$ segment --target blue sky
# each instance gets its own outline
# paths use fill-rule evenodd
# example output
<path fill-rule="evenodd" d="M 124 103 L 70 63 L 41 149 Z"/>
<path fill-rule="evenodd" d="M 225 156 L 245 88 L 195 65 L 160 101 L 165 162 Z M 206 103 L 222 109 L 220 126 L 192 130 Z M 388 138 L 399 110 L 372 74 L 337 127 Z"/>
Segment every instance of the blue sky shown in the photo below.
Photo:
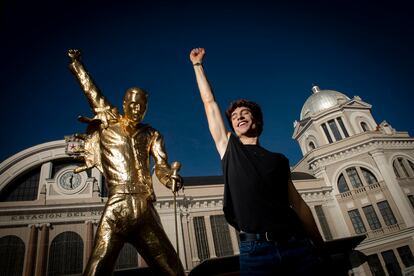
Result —
<path fill-rule="evenodd" d="M 101 4 L 97 1 L 38 1 L 31 3 L 15 0 L 2 3 L 1 22 L 2 43 L 1 102 L 2 127 L 0 161 L 22 150 L 40 143 L 62 139 L 66 135 L 84 131 L 86 126 L 76 121 L 77 115 L 93 115 L 79 86 L 68 69 L 67 49 L 77 48 L 82 51 L 83 61 L 103 93 L 112 103 L 120 108 L 123 95 L 129 87 L 140 86 L 150 93 L 149 109 L 144 121 L 161 131 L 165 137 L 170 161 L 179 160 L 183 165 L 181 173 L 185 176 L 212 175 L 221 174 L 219 158 L 207 128 L 207 124 L 188 55 L 192 47 L 206 47 L 205 69 L 223 111 L 233 99 L 246 98 L 258 102 L 263 108 L 265 122 L 261 143 L 270 150 L 284 153 L 294 165 L 302 156 L 298 145 L 292 138 L 294 120 L 298 120 L 302 105 L 311 94 L 311 84 L 317 84 L 323 89 L 337 90 L 352 98 L 355 94 L 373 106 L 372 113 L 378 124 L 385 119 L 397 130 L 414 133 L 412 118 L 413 95 L 412 86 L 414 53 L 412 8 L 402 1 L 383 3 L 367 1 L 289 1 L 276 4 L 271 1 L 139 1 L 117 1 L 111 4 Z"/>

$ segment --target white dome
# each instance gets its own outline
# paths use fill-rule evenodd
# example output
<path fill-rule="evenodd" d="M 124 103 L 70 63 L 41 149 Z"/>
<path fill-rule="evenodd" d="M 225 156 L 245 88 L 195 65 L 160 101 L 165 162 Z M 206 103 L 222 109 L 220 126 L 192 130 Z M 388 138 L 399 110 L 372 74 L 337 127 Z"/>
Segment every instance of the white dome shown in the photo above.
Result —
<path fill-rule="evenodd" d="M 332 107 L 343 103 L 350 100 L 347 96 L 337 91 L 331 90 L 320 90 L 318 86 L 312 87 L 313 94 L 307 99 L 302 108 L 300 116 L 300 120 L 304 119 L 317 114 Z"/>

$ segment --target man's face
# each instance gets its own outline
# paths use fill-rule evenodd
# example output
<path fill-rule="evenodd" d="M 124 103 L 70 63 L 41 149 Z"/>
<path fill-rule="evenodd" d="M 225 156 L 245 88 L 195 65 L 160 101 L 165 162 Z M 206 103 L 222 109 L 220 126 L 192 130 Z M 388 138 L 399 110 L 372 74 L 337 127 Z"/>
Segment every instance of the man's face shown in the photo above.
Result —
<path fill-rule="evenodd" d="M 250 136 L 255 133 L 256 127 L 256 125 L 250 109 L 242 106 L 243 107 L 237 107 L 231 114 L 231 120 L 233 128 L 237 136 L 239 137 L 243 135 L 246 136 Z"/>
<path fill-rule="evenodd" d="M 147 107 L 147 100 L 145 96 L 139 93 L 131 92 L 129 92 L 123 104 L 125 116 L 130 120 L 136 123 L 140 123 L 143 119 L 145 115 Z"/>

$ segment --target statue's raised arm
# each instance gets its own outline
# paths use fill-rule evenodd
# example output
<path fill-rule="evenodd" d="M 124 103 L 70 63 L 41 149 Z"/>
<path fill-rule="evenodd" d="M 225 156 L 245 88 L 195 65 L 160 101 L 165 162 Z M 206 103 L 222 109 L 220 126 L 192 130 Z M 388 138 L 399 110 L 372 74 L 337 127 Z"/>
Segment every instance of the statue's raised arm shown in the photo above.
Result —
<path fill-rule="evenodd" d="M 81 87 L 84 92 L 93 111 L 102 122 L 105 127 L 107 127 L 107 121 L 111 119 L 111 118 L 115 118 L 118 113 L 117 109 L 112 106 L 102 94 L 98 88 L 80 60 L 81 54 L 79 50 L 75 49 L 71 49 L 67 52 L 70 59 L 69 67 L 71 71 L 77 79 Z"/>

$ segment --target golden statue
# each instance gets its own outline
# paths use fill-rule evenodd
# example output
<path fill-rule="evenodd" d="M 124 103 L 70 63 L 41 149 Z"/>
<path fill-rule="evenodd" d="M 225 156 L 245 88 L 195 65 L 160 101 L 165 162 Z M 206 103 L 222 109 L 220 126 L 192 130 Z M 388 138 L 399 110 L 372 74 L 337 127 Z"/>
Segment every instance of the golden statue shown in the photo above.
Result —
<path fill-rule="evenodd" d="M 118 255 L 125 242 L 131 243 L 146 261 L 148 265 L 154 269 L 157 275 L 184 275 L 184 271 L 179 258 L 161 225 L 158 214 L 152 204 L 155 200 L 155 196 L 150 173 L 150 155 L 154 158 L 156 175 L 162 184 L 176 192 L 182 185 L 181 177 L 177 173 L 177 165 L 173 170 L 168 163 L 162 135 L 151 126 L 141 123 L 147 109 L 148 94 L 142 89 L 134 87 L 127 90 L 123 100 L 124 115 L 120 114 L 115 107 L 111 105 L 98 89 L 80 61 L 80 52 L 76 50 L 69 50 L 68 55 L 71 61 L 69 66 L 72 72 L 77 78 L 95 114 L 94 119 L 80 118 L 81 120 L 89 123 L 87 134 L 77 136 L 83 140 L 82 149 L 78 149 L 77 154 L 84 159 L 86 166 L 78 168 L 78 172 L 95 166 L 102 172 L 106 180 L 108 191 L 108 199 L 97 230 L 94 247 L 83 275 L 107 275 L 112 273 Z"/>

